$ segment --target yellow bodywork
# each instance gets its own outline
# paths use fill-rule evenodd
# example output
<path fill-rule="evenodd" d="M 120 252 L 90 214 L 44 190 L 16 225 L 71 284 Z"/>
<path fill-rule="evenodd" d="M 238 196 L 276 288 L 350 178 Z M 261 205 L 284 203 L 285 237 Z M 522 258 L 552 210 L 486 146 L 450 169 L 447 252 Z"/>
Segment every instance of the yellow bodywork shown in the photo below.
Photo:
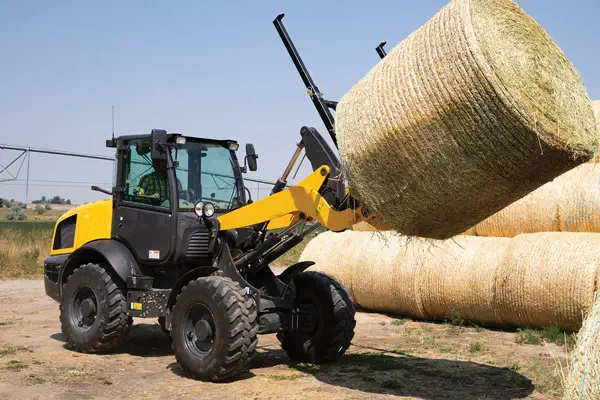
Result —
<path fill-rule="evenodd" d="M 54 232 L 51 247 L 50 255 L 68 254 L 85 244 L 91 241 L 101 239 L 108 239 L 111 237 L 112 215 L 113 206 L 111 200 L 102 200 L 79 206 L 68 211 L 59 218 L 55 226 L 56 227 L 64 220 L 74 215 L 77 215 L 77 219 L 75 231 L 74 243 L 72 247 L 53 250 L 56 232 L 56 228 Z"/>
<path fill-rule="evenodd" d="M 296 185 L 219 217 L 221 230 L 233 229 L 268 222 L 267 229 L 271 230 L 288 227 L 300 218 L 316 221 L 332 231 L 341 231 L 359 222 L 369 220 L 364 214 L 362 208 L 339 211 L 334 210 L 318 192 L 329 173 L 329 167 L 322 166 Z M 83 205 L 75 208 L 62 215 L 57 222 L 56 227 L 64 220 L 77 214 L 74 242 L 72 247 L 54 250 L 54 235 L 52 241 L 50 255 L 68 254 L 87 243 L 94 240 L 111 238 L 112 213 L 113 209 L 112 200 L 102 200 Z"/>
<path fill-rule="evenodd" d="M 307 218 L 318 222 L 329 229 L 335 231 L 340 231 L 366 219 L 361 208 L 338 211 L 334 210 L 318 192 L 330 171 L 329 167 L 322 166 L 296 185 L 239 209 L 218 217 L 221 230 L 233 229 L 270 221 L 267 228 L 274 229 L 287 227 L 299 219 L 302 213 Z"/>

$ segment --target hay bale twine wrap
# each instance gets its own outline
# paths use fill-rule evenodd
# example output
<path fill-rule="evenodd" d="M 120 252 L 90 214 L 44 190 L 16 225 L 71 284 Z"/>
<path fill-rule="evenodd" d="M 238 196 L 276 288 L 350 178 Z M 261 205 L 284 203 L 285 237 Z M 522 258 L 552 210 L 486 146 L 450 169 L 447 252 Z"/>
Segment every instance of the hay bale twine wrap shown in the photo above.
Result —
<path fill-rule="evenodd" d="M 355 252 L 360 252 L 360 257 L 355 259 L 353 265 L 353 286 L 356 302 L 361 308 L 374 311 L 389 312 L 420 319 L 425 318 L 417 291 L 417 271 L 420 266 L 412 261 L 412 255 L 407 244 L 408 239 L 396 236 L 389 232 L 378 233 L 366 232 L 347 232 L 353 239 L 353 243 L 357 246 Z"/>
<path fill-rule="evenodd" d="M 502 265 L 510 252 L 511 240 L 506 238 L 480 238 L 464 236 L 453 240 L 430 242 L 423 242 L 419 244 L 421 254 L 415 255 L 415 262 L 421 262 L 418 280 L 419 287 L 418 292 L 426 315 L 431 319 L 443 320 L 452 312 L 457 312 L 466 320 L 486 325 L 503 325 L 494 308 L 493 303 L 495 292 L 495 277 L 497 269 Z"/>
<path fill-rule="evenodd" d="M 598 295 L 592 309 L 585 320 L 582 327 L 577 336 L 577 343 L 576 347 L 572 352 L 569 374 L 566 381 L 564 399 L 569 400 L 596 399 L 600 398 L 600 297 Z"/>
<path fill-rule="evenodd" d="M 584 164 L 574 169 L 569 171 L 531 193 L 478 224 L 464 233 L 468 235 L 505 237 L 513 237 L 519 234 L 542 232 L 600 232 L 600 164 Z"/>
<path fill-rule="evenodd" d="M 396 47 L 347 93 L 337 106 L 336 129 L 342 161 L 354 194 L 387 225 L 403 234 L 444 239 L 460 233 L 562 173 L 591 158 L 598 145 L 598 137 L 591 104 L 578 73 L 554 42 L 536 22 L 510 0 L 458 0 L 451 3 Z"/>
<path fill-rule="evenodd" d="M 584 315 L 590 310 L 598 283 L 598 274 L 600 262 L 600 234 L 550 232 L 542 233 L 519 235 L 512 239 L 510 255 L 498 269 L 496 273 L 494 306 L 503 322 L 508 325 L 539 327 L 558 325 L 562 330 L 575 331 L 580 327 Z"/>

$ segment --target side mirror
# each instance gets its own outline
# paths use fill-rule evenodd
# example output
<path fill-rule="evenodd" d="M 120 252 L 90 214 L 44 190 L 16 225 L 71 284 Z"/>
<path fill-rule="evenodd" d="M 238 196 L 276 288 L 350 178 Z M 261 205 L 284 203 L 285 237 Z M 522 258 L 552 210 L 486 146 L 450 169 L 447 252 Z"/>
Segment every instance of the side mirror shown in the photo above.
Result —
<path fill-rule="evenodd" d="M 246 155 L 245 160 L 247 161 L 248 167 L 250 171 L 256 171 L 257 169 L 257 161 L 258 156 L 255 151 L 254 145 L 250 143 L 246 144 Z"/>
<path fill-rule="evenodd" d="M 159 129 L 153 129 L 151 132 L 151 156 L 152 160 L 167 160 L 166 150 L 159 145 L 159 143 L 166 144 L 167 142 L 167 131 Z"/>

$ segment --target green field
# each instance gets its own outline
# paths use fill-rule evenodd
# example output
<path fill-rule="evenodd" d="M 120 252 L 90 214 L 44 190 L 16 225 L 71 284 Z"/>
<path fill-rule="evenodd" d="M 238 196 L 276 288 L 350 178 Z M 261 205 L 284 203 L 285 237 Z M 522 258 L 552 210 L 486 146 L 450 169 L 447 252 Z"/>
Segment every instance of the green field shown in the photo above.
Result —
<path fill-rule="evenodd" d="M 27 218 L 26 222 L 45 221 L 56 221 L 60 215 L 61 215 L 66 211 L 60 210 L 48 210 L 41 214 L 32 209 L 26 209 L 25 214 Z M 0 222 L 5 221 L 8 213 L 8 208 L 2 207 L 4 208 L 0 208 Z"/>
<path fill-rule="evenodd" d="M 15 222 L 9 221 L 0 221 L 0 279 L 29 278 L 34 278 L 41 277 L 43 273 L 43 259 L 48 256 L 54 223 L 55 222 L 49 221 Z"/>

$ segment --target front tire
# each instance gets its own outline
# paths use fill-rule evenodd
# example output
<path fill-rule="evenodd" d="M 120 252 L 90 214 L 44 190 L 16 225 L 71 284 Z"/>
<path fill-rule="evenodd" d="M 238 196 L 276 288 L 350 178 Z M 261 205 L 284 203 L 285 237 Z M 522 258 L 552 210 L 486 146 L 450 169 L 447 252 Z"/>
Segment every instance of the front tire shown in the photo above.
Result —
<path fill-rule="evenodd" d="M 68 343 L 74 350 L 85 353 L 107 351 L 119 346 L 124 340 L 129 332 L 130 327 L 125 297 L 117 284 L 106 270 L 97 264 L 85 264 L 75 269 L 68 279 L 64 287 L 60 305 L 60 313 L 61 329 Z"/>
<path fill-rule="evenodd" d="M 217 276 L 209 276 L 194 280 L 185 286 L 177 298 L 173 311 L 171 335 L 176 359 L 189 376 L 199 379 L 214 381 L 228 380 L 247 370 L 255 353 L 258 329 L 256 303 L 239 285 L 228 278 Z"/>
<path fill-rule="evenodd" d="M 298 329 L 292 331 L 286 330 L 280 331 L 277 335 L 282 347 L 291 359 L 300 362 L 305 362 L 317 364 L 336 360 L 343 355 L 350 345 L 354 336 L 355 320 L 355 312 L 351 301 L 346 291 L 336 280 L 329 276 L 321 273 L 311 271 L 302 273 L 293 278 L 296 288 L 296 296 L 294 300 L 294 308 L 311 315 L 310 324 L 301 325 Z"/>

